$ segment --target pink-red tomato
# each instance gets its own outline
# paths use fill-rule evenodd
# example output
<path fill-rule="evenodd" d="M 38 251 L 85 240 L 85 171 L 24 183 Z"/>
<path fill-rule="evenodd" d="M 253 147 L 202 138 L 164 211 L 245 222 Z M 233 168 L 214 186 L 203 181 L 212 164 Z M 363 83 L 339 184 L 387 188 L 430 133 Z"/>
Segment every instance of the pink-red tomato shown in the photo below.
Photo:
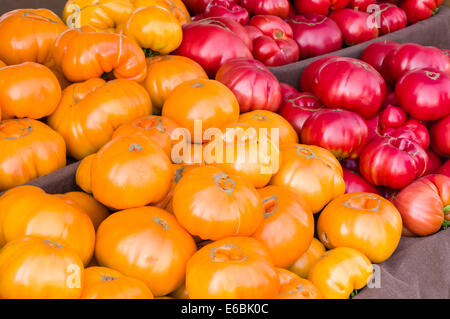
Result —
<path fill-rule="evenodd" d="M 407 26 L 407 16 L 404 10 L 400 8 L 395 5 L 388 3 L 382 3 L 378 4 L 379 8 L 380 24 L 380 28 L 379 32 L 380 36 L 389 33 L 394 32 L 403 28 Z"/>
<path fill-rule="evenodd" d="M 349 193 L 364 192 L 371 193 L 380 194 L 380 191 L 374 186 L 370 184 L 361 176 L 357 173 L 345 168 L 343 168 L 343 176 L 345 184 L 345 193 Z"/>
<path fill-rule="evenodd" d="M 277 16 L 284 19 L 288 16 L 289 12 L 290 5 L 288 0 L 263 0 L 265 1 L 257 0 L 240 0 L 240 5 L 247 9 L 251 15 L 270 15 Z"/>
<path fill-rule="evenodd" d="M 436 122 L 430 127 L 431 141 L 432 149 L 438 154 L 446 157 L 450 157 L 450 115 L 447 116 Z"/>
<path fill-rule="evenodd" d="M 350 0 L 295 0 L 294 2 L 296 10 L 301 14 L 316 13 L 324 15 L 328 15 L 330 11 L 333 11 L 345 8 L 349 4 Z"/>
<path fill-rule="evenodd" d="M 344 9 L 333 12 L 329 15 L 329 18 L 335 21 L 341 30 L 342 31 L 344 43 L 350 46 L 371 40 L 378 37 L 379 33 L 378 29 L 375 23 L 369 23 L 370 19 L 370 14 L 362 11 L 359 11 L 346 8 Z"/>
<path fill-rule="evenodd" d="M 243 25 L 247 24 L 249 20 L 249 13 L 246 9 L 239 5 L 235 3 L 231 2 L 227 0 L 211 0 L 207 6 L 204 12 L 204 16 L 208 18 L 209 17 L 225 17 L 230 18 L 239 23 Z"/>
<path fill-rule="evenodd" d="M 385 58 L 388 53 L 392 50 L 400 45 L 399 43 L 383 40 L 385 41 L 380 41 L 372 43 L 365 48 L 361 55 L 360 59 L 366 62 L 375 68 L 379 72 L 381 72 L 382 65 Z"/>
<path fill-rule="evenodd" d="M 439 6 L 442 4 L 443 0 L 404 0 L 400 2 L 400 6 L 406 13 L 408 20 L 408 24 L 413 24 L 422 20 L 424 20 L 436 14 L 439 10 Z"/>

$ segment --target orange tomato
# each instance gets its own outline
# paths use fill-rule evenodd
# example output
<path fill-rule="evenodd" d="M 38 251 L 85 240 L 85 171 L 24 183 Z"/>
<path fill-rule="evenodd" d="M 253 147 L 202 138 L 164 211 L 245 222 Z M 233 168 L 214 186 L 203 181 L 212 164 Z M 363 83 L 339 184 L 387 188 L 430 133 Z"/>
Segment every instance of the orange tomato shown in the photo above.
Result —
<path fill-rule="evenodd" d="M 307 203 L 293 191 L 287 187 L 273 186 L 269 186 L 258 190 L 262 200 L 264 215 L 264 220 L 252 236 L 267 247 L 276 267 L 288 267 L 305 252 L 306 252 L 312 240 L 314 233 L 314 221 L 311 209 Z"/>
<path fill-rule="evenodd" d="M 280 289 L 280 283 L 278 275 L 269 255 L 263 245 L 254 239 L 247 237 L 231 237 L 219 240 L 205 246 L 193 255 L 188 264 L 186 270 L 186 286 L 188 294 L 191 299 L 217 298 L 222 299 L 251 299 L 264 298 L 264 299 L 276 297 Z"/>
<path fill-rule="evenodd" d="M 117 31 L 124 34 L 142 48 L 147 49 L 151 57 L 156 54 L 168 54 L 178 48 L 181 44 L 183 35 L 181 25 L 175 16 L 171 12 L 171 11 L 160 6 L 150 6 L 136 9 L 129 18 L 123 25 L 119 27 Z"/>
<path fill-rule="evenodd" d="M 148 94 L 143 87 L 131 80 L 116 80 L 108 82 L 98 78 L 71 85 L 64 90 L 61 100 L 56 110 L 48 119 L 49 125 L 63 136 L 66 142 L 69 155 L 77 159 L 81 159 L 96 152 L 111 139 L 115 130 L 121 125 L 151 113 L 151 103 Z"/>
<path fill-rule="evenodd" d="M 113 139 L 120 136 L 135 135 L 139 135 L 148 138 L 160 146 L 169 157 L 171 155 L 172 143 L 171 137 L 174 130 L 178 129 L 178 124 L 168 118 L 159 116 L 146 116 L 122 125 L 114 132 L 112 137 Z"/>
<path fill-rule="evenodd" d="M 189 296 L 187 292 L 185 283 L 182 284 L 182 285 L 171 294 L 171 298 L 172 297 L 176 299 L 189 299 Z"/>
<path fill-rule="evenodd" d="M 239 105 L 235 96 L 226 86 L 215 80 L 210 80 L 199 79 L 195 80 L 187 81 L 178 86 L 170 93 L 165 102 L 162 111 L 162 115 L 170 118 L 188 130 L 190 134 L 190 142 L 203 143 L 203 135 L 206 130 L 210 128 L 219 128 L 238 121 L 239 113 Z M 197 135 L 201 133 L 201 136 L 194 136 L 194 126 L 196 121 L 201 124 L 202 131 L 198 130 Z"/>
<path fill-rule="evenodd" d="M 239 175 L 248 179 L 257 189 L 266 186 L 269 182 L 273 174 L 278 170 L 280 154 L 278 146 L 269 139 L 267 135 L 259 135 L 255 128 L 241 124 L 236 124 L 223 129 L 217 135 L 213 137 L 212 141 L 205 146 L 205 162 L 221 169 L 230 174 Z"/>
<path fill-rule="evenodd" d="M 130 0 L 104 0 L 100 1 L 96 0 L 68 0 L 63 11 L 63 20 L 70 26 L 74 28 L 78 28 L 82 26 L 90 26 L 99 31 L 108 31 L 113 32 L 117 26 L 124 22 L 132 13 L 135 9 Z"/>
<path fill-rule="evenodd" d="M 157 144 L 142 136 L 123 136 L 115 139 L 105 145 L 92 160 L 91 177 L 93 195 L 98 201 L 107 206 L 116 209 L 124 209 L 143 206 L 161 201 L 169 191 L 173 172 L 171 162 L 165 153 Z"/>
<path fill-rule="evenodd" d="M 113 72 L 114 76 L 119 79 L 127 79 L 142 82 L 146 76 L 146 65 L 145 56 L 141 48 L 128 38 L 120 34 L 94 32 L 91 28 L 86 28 L 82 29 L 70 29 L 64 32 L 57 38 L 53 54 L 56 66 L 60 68 L 67 79 L 72 82 L 79 82 L 94 78 L 98 78 L 105 73 Z"/>
<path fill-rule="evenodd" d="M 57 78 L 51 70 L 44 66 L 36 63 L 28 62 L 11 66 L 0 69 L 0 106 L 2 110 L 2 115 L 4 119 L 13 118 L 11 117 L 38 119 L 49 115 L 54 112 L 61 98 L 61 88 Z"/>
<path fill-rule="evenodd" d="M 170 93 L 179 85 L 189 80 L 202 79 L 208 79 L 207 75 L 201 66 L 195 61 L 183 56 L 169 55 L 164 56 L 147 57 L 147 76 L 142 84 L 146 89 L 150 95 L 153 107 L 154 113 L 160 113 L 164 103 Z"/>
<path fill-rule="evenodd" d="M 76 253 L 60 244 L 47 239 L 35 238 L 21 238 L 7 244 L 0 252 L 0 299 L 76 299 L 80 297 L 82 290 L 82 285 L 84 277 L 84 271 L 83 264 Z"/>
<path fill-rule="evenodd" d="M 107 209 L 93 198 L 92 196 L 82 192 L 73 191 L 75 192 L 68 192 L 63 195 L 68 198 L 74 202 L 78 206 L 89 216 L 92 222 L 95 229 L 97 229 L 101 222 L 109 216 L 109 213 Z"/>
<path fill-rule="evenodd" d="M 381 263 L 390 257 L 399 243 L 402 232 L 402 221 L 400 213 L 392 203 L 379 195 L 368 193 L 351 193 L 340 196 L 329 203 L 321 213 L 318 220 L 317 227 L 318 235 L 324 245 L 328 248 L 342 247 L 343 246 L 353 248 L 358 250 L 364 254 L 374 263 Z"/>
<path fill-rule="evenodd" d="M 267 135 L 272 139 L 274 143 L 279 143 L 280 146 L 295 144 L 299 141 L 297 133 L 287 120 L 278 114 L 270 111 L 262 110 L 253 111 L 241 114 L 239 118 L 239 123 L 243 124 L 247 124 L 258 129 L 267 129 Z M 274 138 L 277 134 L 278 138 Z M 277 131 L 279 133 L 273 133 Z"/>
<path fill-rule="evenodd" d="M 192 170 L 181 178 L 175 188 L 173 198 L 173 211 L 181 225 L 191 234 L 204 240 L 208 239 L 215 240 L 231 236 L 251 236 L 262 222 L 264 217 L 260 195 L 250 182 L 244 178 L 237 175 L 229 175 L 214 166 L 201 166 Z"/>
<path fill-rule="evenodd" d="M 373 273 L 373 267 L 368 258 L 357 250 L 346 247 L 340 247 L 331 250 L 324 254 L 315 265 L 311 268 L 308 278 L 318 289 L 324 298 L 329 299 L 348 299 L 353 290 L 358 289 L 362 289 L 370 279 Z"/>
<path fill-rule="evenodd" d="M 53 59 L 52 55 L 53 47 L 58 36 L 68 28 L 57 15 L 48 9 L 20 9 L 6 13 L 0 17 L 0 59 L 9 65 L 19 64 L 25 62 L 34 62 L 47 65 L 51 64 Z"/>
<path fill-rule="evenodd" d="M 186 264 L 196 250 L 195 242 L 192 238 L 178 223 L 174 216 L 163 210 L 155 207 L 143 207 L 121 211 L 113 214 L 102 223 L 97 232 L 97 239 L 95 253 L 99 263 L 145 282 L 155 296 L 163 296 L 176 290 L 184 281 Z"/>
<path fill-rule="evenodd" d="M 279 268 L 277 270 L 279 276 L 280 284 L 281 288 L 279 293 L 276 298 L 279 299 L 322 299 L 321 295 L 319 291 L 312 282 L 306 279 L 301 278 L 294 273 L 285 269 Z"/>
<path fill-rule="evenodd" d="M 138 8 L 152 6 L 159 6 L 164 8 L 170 11 L 177 19 L 181 25 L 183 25 L 191 21 L 191 18 L 187 9 L 182 0 L 131 0 L 135 7 Z"/>
<path fill-rule="evenodd" d="M 85 277 L 83 291 L 80 297 L 82 299 L 153 299 L 153 295 L 148 287 L 140 280 L 122 275 L 120 272 L 106 267 L 89 267 L 84 270 Z"/>
<path fill-rule="evenodd" d="M 0 60 L 0 68 L 2 68 L 6 66 L 7 66 L 4 62 Z"/>
<path fill-rule="evenodd" d="M 183 137 L 181 141 L 173 142 L 171 153 L 171 157 L 172 163 L 182 165 L 201 165 L 205 164 L 204 152 L 206 144 L 195 144 L 197 143 L 192 144 L 187 142 Z M 178 135 L 174 134 L 172 137 L 178 138 Z"/>
<path fill-rule="evenodd" d="M 313 238 L 309 247 L 307 251 L 300 256 L 288 269 L 302 278 L 308 278 L 309 271 L 312 267 L 320 258 L 324 254 L 326 250 L 323 244 L 317 239 Z"/>
<path fill-rule="evenodd" d="M 96 154 L 92 154 L 82 159 L 77 169 L 76 174 L 76 183 L 83 191 L 87 193 L 92 194 L 91 178 L 91 174 L 92 162 Z"/>
<path fill-rule="evenodd" d="M 88 215 L 72 201 L 57 195 L 52 195 L 45 193 L 42 189 L 32 186 L 20 186 L 7 192 L 0 198 L 1 217 L 1 232 L 6 243 L 27 236 L 40 237 L 58 242 L 70 248 L 79 255 L 84 264 L 88 264 L 93 254 L 95 239 L 95 229 Z"/>
<path fill-rule="evenodd" d="M 11 120 L 0 121 L 0 191 L 23 184 L 38 177 L 48 174 L 61 168 L 66 165 L 66 150 L 64 139 L 56 132 L 43 123 L 32 119 L 11 119 Z"/>
<path fill-rule="evenodd" d="M 323 148 L 316 146 L 296 144 L 292 144 L 281 148 L 281 162 L 279 171 L 272 177 L 270 184 L 274 185 L 291 187 L 293 189 L 308 202 L 312 209 L 313 213 L 319 212 L 328 202 L 345 193 L 345 184 L 343 178 L 343 173 L 341 165 L 331 152 Z"/>

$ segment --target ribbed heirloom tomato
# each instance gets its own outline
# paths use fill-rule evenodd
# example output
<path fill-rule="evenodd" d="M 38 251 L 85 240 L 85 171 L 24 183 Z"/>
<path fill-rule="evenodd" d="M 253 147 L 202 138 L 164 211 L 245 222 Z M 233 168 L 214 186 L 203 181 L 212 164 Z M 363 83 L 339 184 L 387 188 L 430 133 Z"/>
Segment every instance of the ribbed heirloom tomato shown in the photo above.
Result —
<path fill-rule="evenodd" d="M 231 237 L 219 240 L 205 246 L 195 253 L 189 261 L 186 270 L 186 287 L 188 294 L 191 299 L 203 298 L 226 299 L 241 299 L 274 298 L 279 293 L 280 287 L 280 281 L 275 267 L 272 262 L 270 257 L 263 245 L 253 238 L 243 237 Z"/>
<path fill-rule="evenodd" d="M 360 59 L 371 65 L 373 67 L 379 72 L 381 72 L 383 62 L 388 53 L 392 50 L 400 45 L 399 43 L 383 40 L 385 41 L 379 41 L 372 43 L 365 48 L 361 55 Z"/>
<path fill-rule="evenodd" d="M 181 225 L 188 230 L 190 234 L 205 239 L 217 240 L 231 236 L 251 236 L 262 222 L 264 217 L 261 199 L 253 185 L 246 179 L 238 175 L 230 175 L 213 166 L 201 166 L 184 175 L 175 187 L 173 198 L 173 211 Z"/>
<path fill-rule="evenodd" d="M 313 285 L 311 281 L 301 278 L 294 273 L 285 269 L 279 268 L 277 270 L 279 276 L 280 282 L 280 291 L 276 298 L 277 299 L 321 299 L 321 295 L 318 289 Z"/>
<path fill-rule="evenodd" d="M 159 6 L 148 6 L 136 10 L 123 25 L 119 26 L 117 30 L 119 34 L 121 32 L 136 43 L 142 48 L 148 50 L 150 55 L 159 54 L 168 54 L 178 48 L 182 41 L 182 30 L 181 25 L 174 15 L 169 10 Z"/>
<path fill-rule="evenodd" d="M 175 17 L 181 25 L 183 25 L 191 21 L 190 15 L 185 5 L 182 0 L 130 0 L 136 8 L 141 8 L 151 6 L 158 6 L 166 9 L 170 11 Z"/>
<path fill-rule="evenodd" d="M 64 32 L 57 38 L 54 49 L 53 54 L 56 66 L 61 69 L 65 77 L 70 81 L 75 82 L 79 82 L 99 77 L 106 73 L 112 72 L 116 78 L 128 79 L 140 82 L 144 80 L 146 75 L 146 63 L 144 53 L 138 45 L 122 34 L 108 33 L 97 33 L 90 27 L 84 27 L 81 29 L 70 29 Z"/>
<path fill-rule="evenodd" d="M 235 3 L 229 0 L 211 0 L 205 8 L 204 15 L 206 18 L 211 17 L 225 17 L 230 18 L 239 23 L 243 25 L 246 25 L 249 19 L 249 13 L 246 9 Z"/>
<path fill-rule="evenodd" d="M 212 80 L 197 79 L 185 82 L 181 84 L 170 93 L 165 102 L 162 111 L 162 115 L 171 119 L 183 127 L 188 129 L 191 138 L 190 142 L 203 143 L 203 135 L 208 128 L 218 128 L 238 121 L 239 115 L 239 105 L 236 98 L 230 89 L 218 81 Z M 195 121 L 200 121 L 202 130 L 197 133 L 203 134 L 199 137 L 194 135 L 194 131 Z"/>
<path fill-rule="evenodd" d="M 72 84 L 64 90 L 62 98 L 56 110 L 48 119 L 49 125 L 62 135 L 66 142 L 69 155 L 77 159 L 81 159 L 99 150 L 112 137 L 114 130 L 123 124 L 151 113 L 151 102 L 148 94 L 142 86 L 133 81 L 120 79 L 107 82 L 99 78 L 94 78 L 81 83 Z"/>
<path fill-rule="evenodd" d="M 135 135 L 136 136 L 122 136 L 114 139 L 101 148 L 92 160 L 91 175 L 92 191 L 95 198 L 103 204 L 109 207 L 117 209 L 124 209 L 143 206 L 161 201 L 165 197 L 169 190 L 173 172 L 171 163 L 169 158 L 159 145 L 144 137 Z"/>
<path fill-rule="evenodd" d="M 56 241 L 72 249 L 81 259 L 86 266 L 92 257 L 95 239 L 95 232 L 94 227 L 88 215 L 70 199 L 54 195 L 46 194 L 42 189 L 32 186 L 20 186 L 7 191 L 0 199 L 0 228 L 0 245 L 26 236 L 38 237 Z"/>
<path fill-rule="evenodd" d="M 63 138 L 56 132 L 42 122 L 29 119 L 13 119 L 0 122 L 0 147 L 1 151 L 0 160 L 0 190 L 4 190 L 27 182 L 38 177 L 48 174 L 61 168 L 66 165 L 66 147 Z"/>
<path fill-rule="evenodd" d="M 20 9 L 6 13 L 0 17 L 0 59 L 9 65 L 19 64 L 25 62 L 34 62 L 42 64 L 49 65 L 53 63 L 52 53 L 54 44 L 58 36 L 68 28 L 56 14 L 49 10 L 45 9 Z"/>
<path fill-rule="evenodd" d="M 44 238 L 34 238 L 28 237 L 15 240 L 4 246 L 0 252 L 0 298 L 5 299 L 78 299 L 82 292 L 84 276 L 84 269 L 83 264 L 75 252 L 61 244 Z"/>
<path fill-rule="evenodd" d="M 317 225 L 317 230 L 319 238 L 326 247 L 330 249 L 338 247 L 348 247 L 356 249 L 361 252 L 370 259 L 373 263 L 381 263 L 390 257 L 398 245 L 402 231 L 402 220 L 400 214 L 393 204 L 379 195 L 368 193 L 349 193 L 341 196 L 335 199 L 327 205 L 320 215 Z"/>
<path fill-rule="evenodd" d="M 294 0 L 296 10 L 301 14 L 316 13 L 323 15 L 328 15 L 330 11 L 333 11 L 345 8 L 349 4 L 350 0 Z"/>
<path fill-rule="evenodd" d="M 337 160 L 330 151 L 320 147 L 309 145 L 294 144 L 281 148 L 281 162 L 279 171 L 272 177 L 270 185 L 286 186 L 290 187 L 306 200 L 312 209 L 313 213 L 319 212 L 328 202 L 344 193 L 345 189 L 342 168 Z"/>
<path fill-rule="evenodd" d="M 76 205 L 82 209 L 90 218 L 92 222 L 95 229 L 97 229 L 100 224 L 103 220 L 109 216 L 109 213 L 107 209 L 93 198 L 92 196 L 83 192 L 73 191 L 75 192 L 68 192 L 61 196 L 66 197 L 72 201 Z"/>
<path fill-rule="evenodd" d="M 286 268 L 293 264 L 302 254 L 306 252 L 312 240 L 314 233 L 314 221 L 312 212 L 307 202 L 300 197 L 292 190 L 286 187 L 272 185 L 258 190 L 262 200 L 264 216 L 264 220 L 260 225 L 252 237 L 263 243 L 267 247 L 276 267 Z"/>
<path fill-rule="evenodd" d="M 283 19 L 287 18 L 289 13 L 289 9 L 290 5 L 288 0 L 267 0 L 263 1 L 257 0 L 241 0 L 240 3 L 243 7 L 247 9 L 251 15 L 270 15 L 277 16 Z"/>
<path fill-rule="evenodd" d="M 92 193 L 91 174 L 92 162 L 96 154 L 92 154 L 88 156 L 87 156 L 82 160 L 81 160 L 79 165 L 77 169 L 75 177 L 76 183 L 83 191 L 89 194 L 93 194 Z"/>
<path fill-rule="evenodd" d="M 208 79 L 207 75 L 201 66 L 196 62 L 184 56 L 168 55 L 164 56 L 158 56 L 147 58 L 147 76 L 142 84 L 146 89 L 150 96 L 154 113 L 160 113 L 165 101 L 170 93 L 179 85 L 189 80 L 202 79 Z"/>
<path fill-rule="evenodd" d="M 48 116 L 55 111 L 61 97 L 61 88 L 58 80 L 51 70 L 44 66 L 33 62 L 27 62 L 20 64 L 7 67 L 0 69 L 0 105 L 3 119 L 14 118 L 12 117 L 37 119 Z"/>
<path fill-rule="evenodd" d="M 362 11 L 346 8 L 332 12 L 329 16 L 330 19 L 334 20 L 341 30 L 344 43 L 349 46 L 357 44 L 371 40 L 378 37 L 379 33 L 376 23 L 369 23 L 371 17 L 369 13 Z"/>
<path fill-rule="evenodd" d="M 438 154 L 443 156 L 450 157 L 450 114 L 436 122 L 430 127 L 431 141 L 431 145 L 433 150 Z"/>
<path fill-rule="evenodd" d="M 324 254 L 316 264 L 312 268 L 309 274 L 308 278 L 318 289 L 324 298 L 331 299 L 348 299 L 353 290 L 363 288 L 371 277 L 373 273 L 373 267 L 369 259 L 364 255 L 355 249 L 346 247 L 340 247 L 331 250 Z"/>
<path fill-rule="evenodd" d="M 186 264 L 196 250 L 195 242 L 192 238 L 179 224 L 174 216 L 161 209 L 154 207 L 142 207 L 121 211 L 113 214 L 104 221 L 98 228 L 95 254 L 99 264 L 116 270 L 127 276 L 142 280 L 150 289 L 154 296 L 163 296 L 174 291 L 183 283 L 185 274 Z"/>
<path fill-rule="evenodd" d="M 97 267 L 95 266 L 86 268 L 84 272 L 85 277 L 84 281 L 83 290 L 80 299 L 153 299 L 153 294 L 143 281 L 131 277 L 125 276 L 116 270 L 105 267 Z"/>
<path fill-rule="evenodd" d="M 320 258 L 324 254 L 326 250 L 323 244 L 317 239 L 313 238 L 309 247 L 306 252 L 303 253 L 288 269 L 302 278 L 308 278 L 309 272 L 312 267 Z"/>

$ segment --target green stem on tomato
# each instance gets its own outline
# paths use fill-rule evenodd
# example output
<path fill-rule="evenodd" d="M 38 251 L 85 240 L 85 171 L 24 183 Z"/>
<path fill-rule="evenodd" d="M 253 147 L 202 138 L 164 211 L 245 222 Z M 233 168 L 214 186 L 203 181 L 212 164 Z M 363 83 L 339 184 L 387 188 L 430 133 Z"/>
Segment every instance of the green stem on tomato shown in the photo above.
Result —
<path fill-rule="evenodd" d="M 148 48 L 144 48 L 143 50 L 146 57 L 146 58 L 151 57 L 157 56 L 161 54 L 160 53 L 156 51 L 154 51 Z"/>
<path fill-rule="evenodd" d="M 355 289 L 355 291 L 354 289 L 350 295 L 350 299 L 351 298 L 355 297 L 358 293 L 358 290 Z"/>

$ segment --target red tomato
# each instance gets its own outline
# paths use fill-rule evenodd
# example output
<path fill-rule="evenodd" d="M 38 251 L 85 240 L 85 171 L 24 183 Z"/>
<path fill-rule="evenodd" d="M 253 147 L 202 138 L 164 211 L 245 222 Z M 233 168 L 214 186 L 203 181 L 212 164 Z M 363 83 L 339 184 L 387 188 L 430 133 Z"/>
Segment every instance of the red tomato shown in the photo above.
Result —
<path fill-rule="evenodd" d="M 249 11 L 250 14 L 255 15 L 270 15 L 277 16 L 284 19 L 288 16 L 289 12 L 290 5 L 288 0 L 263 0 L 265 1 L 257 0 L 240 0 L 240 4 Z"/>
<path fill-rule="evenodd" d="M 290 85 L 285 83 L 280 83 L 280 87 L 282 96 L 282 99 L 285 100 L 294 95 L 300 92 L 297 89 Z"/>
<path fill-rule="evenodd" d="M 249 14 L 247 10 L 239 5 L 231 2 L 227 0 L 211 0 L 205 9 L 204 16 L 207 17 L 225 17 L 230 18 L 239 23 L 243 25 L 247 24 L 249 20 Z"/>
<path fill-rule="evenodd" d="M 432 149 L 438 154 L 443 156 L 450 157 L 450 115 L 447 116 L 433 124 L 430 129 Z"/>
<path fill-rule="evenodd" d="M 430 145 L 430 137 L 427 129 L 425 125 L 415 119 L 411 119 L 404 123 L 400 128 L 396 129 L 389 128 L 383 131 L 383 135 L 396 137 L 401 138 L 407 138 L 416 142 L 424 149 L 427 149 Z"/>
<path fill-rule="evenodd" d="M 439 6 L 442 4 L 443 0 L 402 0 L 400 6 L 406 13 L 408 20 L 408 24 L 413 24 L 422 20 L 424 20 L 436 14 L 439 10 Z"/>
<path fill-rule="evenodd" d="M 440 167 L 442 164 L 442 162 L 439 156 L 434 152 L 430 149 L 428 149 L 426 150 L 428 157 L 427 168 L 425 173 L 424 174 L 425 176 L 430 174 L 434 174 Z"/>
<path fill-rule="evenodd" d="M 197 14 L 202 13 L 205 11 L 207 6 L 211 0 L 183 0 L 183 2 L 192 14 Z M 229 1 L 232 2 L 238 2 L 236 1 Z"/>
<path fill-rule="evenodd" d="M 330 10 L 332 11 L 342 9 L 346 7 L 349 4 L 350 0 L 295 0 L 294 2 L 296 10 L 301 14 L 316 13 L 324 15 L 328 15 Z"/>
<path fill-rule="evenodd" d="M 317 69 L 321 67 L 324 64 L 331 59 L 336 58 L 340 58 L 337 56 L 328 56 L 316 60 L 307 66 L 303 71 L 301 75 L 299 86 L 300 90 L 303 92 L 312 92 L 312 84 L 314 75 Z"/>
<path fill-rule="evenodd" d="M 380 27 L 379 34 L 382 35 L 389 33 L 394 32 L 403 28 L 407 26 L 407 17 L 405 11 L 395 5 L 388 3 L 382 3 L 378 4 L 379 8 L 380 22 Z"/>
<path fill-rule="evenodd" d="M 384 40 L 386 41 L 381 41 L 372 43 L 365 48 L 361 55 L 360 59 L 366 62 L 371 65 L 379 72 L 381 72 L 381 68 L 384 60 L 387 54 L 392 50 L 401 45 L 395 42 Z"/>
<path fill-rule="evenodd" d="M 427 155 L 424 149 L 417 143 L 409 139 L 386 136 L 384 137 L 378 137 L 374 139 L 365 146 L 360 156 L 360 170 L 363 177 L 371 184 L 387 186 L 394 189 L 399 189 L 404 187 L 412 182 L 418 177 L 422 176 L 426 170 Z"/>
<path fill-rule="evenodd" d="M 380 194 L 380 191 L 375 187 L 367 182 L 363 177 L 358 174 L 357 173 L 345 168 L 343 168 L 343 174 L 345 185 L 345 193 L 351 193 L 362 192 Z"/>
<path fill-rule="evenodd" d="M 267 110 L 275 112 L 279 109 L 282 99 L 280 84 L 275 76 L 267 69 L 263 63 L 253 59 L 247 58 L 239 58 L 228 61 L 221 66 L 216 75 L 216 80 L 226 85 L 235 95 L 239 103 L 241 113 L 256 110 Z"/>
<path fill-rule="evenodd" d="M 209 21 L 213 21 L 213 23 L 217 23 L 220 24 L 238 36 L 248 47 L 251 52 L 253 48 L 252 41 L 249 36 L 247 31 L 246 28 L 239 23 L 230 18 L 224 17 L 215 17 L 213 18 L 204 18 L 203 20 Z"/>
<path fill-rule="evenodd" d="M 406 43 L 397 47 L 389 52 L 383 62 L 381 73 L 385 79 L 390 84 L 395 84 L 396 81 L 407 72 L 415 69 L 431 67 L 442 73 L 450 74 L 450 59 L 440 50 L 436 48 L 423 46 L 412 43 Z"/>
<path fill-rule="evenodd" d="M 386 85 L 380 74 L 372 67 L 368 64 L 359 60 L 351 58 L 341 57 L 327 60 L 325 63 L 319 64 L 314 73 L 312 82 L 310 84 L 313 92 L 327 107 L 334 108 L 341 108 L 357 112 L 365 118 L 369 118 L 376 114 L 380 108 L 386 93 Z"/>
<path fill-rule="evenodd" d="M 367 8 L 372 4 L 374 4 L 378 1 L 374 0 L 350 0 L 350 4 L 349 2 L 348 7 L 349 8 L 362 11 L 367 11 Z"/>
<path fill-rule="evenodd" d="M 313 14 L 297 15 L 287 21 L 292 28 L 293 32 L 293 37 L 299 47 L 300 53 L 299 58 L 304 59 L 321 55 L 338 50 L 342 47 L 342 33 L 337 24 L 332 20 L 323 15 L 312 13 Z"/>
<path fill-rule="evenodd" d="M 438 231 L 444 223 L 447 224 L 450 219 L 450 215 L 447 215 L 450 210 L 450 177 L 444 175 L 434 174 L 422 178 L 409 185 L 399 192 L 393 202 L 401 214 L 404 225 L 415 235 L 424 236 L 430 235 Z"/>
<path fill-rule="evenodd" d="M 385 130 L 389 128 L 398 128 L 403 125 L 406 121 L 408 116 L 406 112 L 401 108 L 396 106 L 390 105 L 389 105 L 381 112 L 380 117 L 380 121 L 379 123 L 381 127 L 381 129 Z"/>
<path fill-rule="evenodd" d="M 349 9 L 348 8 L 332 12 L 329 16 L 329 18 L 335 21 L 341 30 L 343 35 L 344 43 L 350 46 L 364 42 L 378 37 L 379 32 L 375 23 L 369 23 L 370 19 L 370 14 L 365 12 Z"/>
<path fill-rule="evenodd" d="M 173 54 L 186 56 L 196 61 L 202 66 L 209 76 L 214 76 L 221 65 L 230 59 L 241 57 L 250 58 L 252 55 L 247 44 L 235 33 L 221 22 L 211 18 L 202 20 L 183 25 L 183 41 L 179 48 Z"/>
<path fill-rule="evenodd" d="M 401 106 L 413 117 L 419 120 L 428 121 L 433 121 L 438 120 L 450 114 L 450 76 L 431 68 L 423 68 L 425 69 L 413 70 L 406 73 L 397 81 L 395 89 L 396 96 Z"/>
<path fill-rule="evenodd" d="M 263 35 L 255 38 L 253 42 L 253 55 L 258 60 L 269 66 L 278 66 L 292 63 L 298 60 L 299 56 L 299 48 L 297 44 L 293 39 L 293 33 L 292 29 L 287 22 L 276 16 L 264 15 L 258 15 L 251 18 L 249 25 L 257 28 Z"/>
<path fill-rule="evenodd" d="M 298 92 L 291 95 L 286 99 L 284 101 L 278 113 L 286 119 L 294 128 L 300 136 L 302 128 L 308 118 L 313 114 L 324 107 L 322 103 L 315 96 L 310 93 L 302 93 Z"/>
<path fill-rule="evenodd" d="M 438 174 L 446 175 L 446 176 L 450 177 L 450 160 L 447 160 L 444 164 L 437 169 L 435 173 Z"/>
<path fill-rule="evenodd" d="M 368 128 L 366 123 L 362 117 L 357 113 L 340 109 L 322 109 L 311 115 L 306 121 L 303 126 L 301 134 L 301 141 L 305 144 L 320 146 L 332 152 L 338 159 L 345 158 L 357 158 L 362 149 L 366 144 L 368 136 Z"/>

